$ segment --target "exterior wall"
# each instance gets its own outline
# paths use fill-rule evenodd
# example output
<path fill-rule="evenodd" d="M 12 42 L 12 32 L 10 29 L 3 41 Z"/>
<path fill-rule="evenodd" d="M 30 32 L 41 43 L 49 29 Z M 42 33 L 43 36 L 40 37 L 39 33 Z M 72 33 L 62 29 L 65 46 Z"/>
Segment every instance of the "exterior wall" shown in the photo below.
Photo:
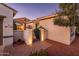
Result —
<path fill-rule="evenodd" d="M 28 45 L 32 45 L 32 38 L 33 40 L 32 32 L 33 28 L 31 29 L 29 29 L 27 28 L 29 24 L 30 25 L 33 27 L 34 27 L 34 23 L 28 23 L 27 25 L 26 23 L 26 30 L 24 30 L 24 39 L 26 44 Z"/>
<path fill-rule="evenodd" d="M 52 40 L 69 45 L 71 44 L 72 40 L 71 40 L 71 36 L 70 36 L 71 32 L 70 32 L 71 31 L 69 27 L 60 27 L 60 26 L 54 25 L 54 23 L 53 23 L 53 18 L 50 19 L 47 19 L 47 20 L 45 19 L 45 20 L 41 20 L 41 21 L 39 21 L 40 26 L 41 26 L 47 30 L 47 35 L 46 36 L 48 39 Z M 28 24 L 26 24 L 26 27 L 29 25 L 32 25 L 34 29 L 34 23 L 28 23 Z M 26 34 L 24 34 L 27 37 L 29 34 L 26 35 Z M 27 29 L 27 28 L 26 28 Z M 48 36 L 48 37 L 47 36 Z M 26 41 L 27 41 L 27 40 Z"/>
<path fill-rule="evenodd" d="M 0 46 L 0 56 L 3 56 L 4 48 L 4 46 Z"/>
<path fill-rule="evenodd" d="M 28 25 L 31 25 L 34 29 L 34 23 L 30 23 L 26 24 L 26 27 L 28 27 Z M 28 28 L 26 28 L 26 29 L 27 29 Z"/>
<path fill-rule="evenodd" d="M 25 25 L 27 26 L 26 27 L 28 27 L 28 25 L 31 25 L 32 27 L 32 29 L 25 28 L 27 29 L 25 30 L 24 31 L 24 39 L 26 44 L 28 45 L 32 45 L 34 38 L 35 38 L 34 35 L 33 31 L 35 27 L 35 24 L 34 23 L 30 23 Z M 45 28 L 41 28 L 40 27 L 41 35 L 40 41 L 45 41 L 43 40 L 47 39 L 47 30 L 43 29 Z"/>
<path fill-rule="evenodd" d="M 13 11 L 9 9 L 1 4 L 0 5 L 0 15 L 6 16 L 6 18 L 4 18 L 3 23 L 3 37 L 6 36 L 13 36 Z M 9 37 L 7 38 L 3 38 L 3 45 L 6 46 L 4 45 L 9 45 L 13 43 L 13 37 Z"/>
<path fill-rule="evenodd" d="M 48 39 L 48 31 L 46 29 L 42 28 L 40 28 L 41 34 L 41 41 L 43 41 L 47 39 Z"/>
<path fill-rule="evenodd" d="M 23 31 L 17 30 L 12 31 L 15 33 L 13 33 L 14 35 L 14 39 L 13 37 L 14 42 L 17 42 L 18 39 L 22 39 L 20 40 L 24 41 L 24 36 Z"/>
<path fill-rule="evenodd" d="M 70 38 L 71 44 L 75 39 L 75 35 L 76 37 L 75 30 L 76 32 L 76 27 L 71 27 L 71 40 Z"/>
<path fill-rule="evenodd" d="M 32 30 L 34 29 L 28 29 L 24 30 L 24 39 L 26 44 L 28 45 L 32 45 L 33 35 L 32 34 Z"/>
<path fill-rule="evenodd" d="M 70 45 L 70 28 L 68 27 L 62 27 L 55 25 L 54 26 L 53 19 L 52 17 L 51 19 L 43 20 L 40 21 L 40 26 L 44 27 L 47 31 L 48 29 L 48 39 L 52 40 L 63 43 L 69 45 Z"/>

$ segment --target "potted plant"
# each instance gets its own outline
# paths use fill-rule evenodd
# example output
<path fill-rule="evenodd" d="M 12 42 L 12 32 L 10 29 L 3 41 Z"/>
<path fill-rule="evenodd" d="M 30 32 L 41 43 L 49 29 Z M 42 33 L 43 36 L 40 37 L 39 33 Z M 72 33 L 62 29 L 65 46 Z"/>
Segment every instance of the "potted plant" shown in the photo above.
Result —
<path fill-rule="evenodd" d="M 48 56 L 48 52 L 44 50 L 41 49 L 38 53 L 38 51 L 32 52 L 34 53 L 31 52 L 30 56 Z"/>

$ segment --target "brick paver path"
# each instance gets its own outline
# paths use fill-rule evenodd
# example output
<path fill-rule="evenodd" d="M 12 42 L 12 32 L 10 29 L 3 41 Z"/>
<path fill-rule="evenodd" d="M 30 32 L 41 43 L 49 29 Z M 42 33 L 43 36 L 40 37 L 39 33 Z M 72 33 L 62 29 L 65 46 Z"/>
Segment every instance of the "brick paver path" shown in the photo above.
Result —
<path fill-rule="evenodd" d="M 26 56 L 30 54 L 32 52 L 37 51 L 35 50 L 40 51 L 42 49 L 47 51 L 50 57 L 51 56 L 79 56 L 79 37 L 78 35 L 71 45 L 67 45 L 60 43 L 50 40 L 46 40 L 43 42 L 37 42 L 35 43 L 31 46 L 29 46 L 25 44 L 19 44 L 21 45 L 13 44 L 15 45 L 11 48 L 12 47 L 5 47 L 4 52 L 7 52 L 5 53 L 9 52 L 9 55 L 16 56 Z"/>
<path fill-rule="evenodd" d="M 46 42 L 50 42 L 48 43 L 53 44 L 48 48 L 46 49 L 48 52 L 50 56 L 75 56 L 75 55 L 79 56 L 79 37 L 78 35 L 74 41 L 73 41 L 71 45 L 67 46 L 69 45 L 66 45 L 56 42 L 49 40 Z"/>
<path fill-rule="evenodd" d="M 26 45 L 25 43 L 21 44 L 17 45 L 19 44 L 14 44 L 14 46 L 12 47 L 5 47 L 5 48 L 4 52 L 7 53 L 9 52 L 9 55 L 16 56 L 26 56 L 30 55 L 31 52 L 40 51 L 41 49 L 44 50 L 51 46 L 51 44 L 45 41 L 43 42 L 38 41 L 38 42 L 33 43 L 33 45 L 31 46 Z"/>

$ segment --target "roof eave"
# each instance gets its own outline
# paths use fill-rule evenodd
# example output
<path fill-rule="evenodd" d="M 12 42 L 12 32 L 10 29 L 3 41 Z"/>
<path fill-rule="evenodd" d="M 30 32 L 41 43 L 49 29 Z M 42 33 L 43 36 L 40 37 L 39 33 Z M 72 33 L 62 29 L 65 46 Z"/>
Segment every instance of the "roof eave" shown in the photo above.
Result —
<path fill-rule="evenodd" d="M 13 10 L 13 16 L 15 16 L 18 11 L 17 11 L 14 9 L 10 7 L 3 3 L 0 3 L 1 4 L 6 7 L 12 10 Z"/>

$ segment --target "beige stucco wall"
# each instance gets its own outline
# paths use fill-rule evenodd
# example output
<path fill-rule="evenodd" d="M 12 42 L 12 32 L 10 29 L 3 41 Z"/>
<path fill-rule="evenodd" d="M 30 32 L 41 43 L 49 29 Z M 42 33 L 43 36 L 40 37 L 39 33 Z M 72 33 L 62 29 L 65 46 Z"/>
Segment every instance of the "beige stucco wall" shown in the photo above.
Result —
<path fill-rule="evenodd" d="M 24 39 L 26 44 L 31 45 L 33 44 L 34 35 L 33 31 L 35 28 L 35 23 L 34 22 L 26 24 L 26 30 L 24 30 Z M 40 42 L 41 41 L 45 41 L 43 40 L 47 39 L 47 30 L 43 29 L 45 28 L 40 28 L 41 34 Z M 30 25 L 32 26 L 32 29 L 29 29 L 27 28 L 29 24 Z"/>
<path fill-rule="evenodd" d="M 30 25 L 31 25 L 34 30 L 34 23 L 30 22 L 32 23 L 27 23 L 26 26 L 26 30 L 29 24 Z"/>
<path fill-rule="evenodd" d="M 44 27 L 48 32 L 47 32 L 47 36 L 46 36 L 49 39 L 54 41 L 56 41 L 61 43 L 63 43 L 68 45 L 70 45 L 70 44 L 72 40 L 71 40 L 71 37 L 70 37 L 70 28 L 69 27 L 60 27 L 60 26 L 54 25 L 53 18 L 50 19 L 41 20 L 41 21 L 39 21 L 40 26 Z M 34 29 L 34 23 L 28 23 L 28 24 L 26 24 L 26 28 L 28 25 L 32 25 Z M 48 36 L 48 37 L 47 36 Z"/>
<path fill-rule="evenodd" d="M 75 34 L 73 35 L 71 35 L 71 40 L 70 38 L 71 43 L 75 40 L 76 34 L 75 35 L 76 30 L 76 29 L 75 25 L 73 28 L 72 26 L 72 30 L 71 34 Z"/>
<path fill-rule="evenodd" d="M 18 39 L 22 39 L 20 40 L 24 41 L 24 36 L 23 32 L 25 31 L 15 30 L 13 32 L 14 37 L 13 40 L 15 42 L 17 42 Z"/>
<path fill-rule="evenodd" d="M 48 29 L 48 39 L 56 41 L 62 43 L 69 45 L 70 43 L 70 28 L 68 27 L 62 27 L 55 25 L 54 26 L 53 19 L 53 18 L 49 19 L 40 21 L 40 26 L 43 26 L 47 31 Z"/>
<path fill-rule="evenodd" d="M 28 45 L 32 45 L 32 33 L 34 27 L 34 23 L 29 23 L 27 24 L 26 25 L 26 30 L 24 30 L 24 39 L 26 44 Z M 33 27 L 32 29 L 29 29 L 27 28 L 29 24 L 30 25 Z"/>
<path fill-rule="evenodd" d="M 3 22 L 3 36 L 9 36 L 13 35 L 13 28 L 7 27 L 6 29 L 5 26 L 11 25 L 9 26 L 13 27 L 13 11 L 6 7 L 0 4 L 0 15 L 6 16 L 6 17 Z M 6 46 L 4 45 L 9 45 L 13 43 L 13 37 L 9 38 L 3 38 L 3 45 Z"/>
<path fill-rule="evenodd" d="M 32 33 L 33 29 L 27 29 L 25 30 L 24 31 L 24 39 L 26 44 L 28 45 L 32 45 L 33 35 L 32 36 L 33 32 Z"/>

